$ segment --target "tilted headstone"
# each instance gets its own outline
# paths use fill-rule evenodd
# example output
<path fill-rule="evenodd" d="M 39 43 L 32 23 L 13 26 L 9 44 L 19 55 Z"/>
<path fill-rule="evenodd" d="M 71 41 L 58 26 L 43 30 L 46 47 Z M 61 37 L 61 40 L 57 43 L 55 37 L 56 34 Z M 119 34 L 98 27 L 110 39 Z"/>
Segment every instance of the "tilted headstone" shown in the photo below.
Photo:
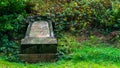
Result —
<path fill-rule="evenodd" d="M 49 21 L 36 21 L 34 22 L 29 24 L 27 30 L 25 38 L 21 40 L 21 45 L 22 43 L 21 47 L 21 51 L 20 58 L 24 61 L 31 62 L 35 62 L 50 61 L 54 61 L 56 60 L 57 44 L 57 40 L 54 36 L 52 25 L 53 24 Z"/>

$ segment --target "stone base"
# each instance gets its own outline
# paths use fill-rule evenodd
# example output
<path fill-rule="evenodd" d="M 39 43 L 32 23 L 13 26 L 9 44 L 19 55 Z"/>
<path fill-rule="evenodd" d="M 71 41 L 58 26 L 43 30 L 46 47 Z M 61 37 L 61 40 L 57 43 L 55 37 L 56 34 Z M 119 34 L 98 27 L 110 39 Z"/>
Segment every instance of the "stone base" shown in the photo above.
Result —
<path fill-rule="evenodd" d="M 53 53 L 51 54 L 56 53 L 57 53 L 57 45 L 55 44 L 50 45 L 52 44 L 47 45 L 49 44 L 46 45 L 40 44 L 38 45 L 21 45 L 20 54 L 47 54 L 45 53 L 49 54 Z"/>
<path fill-rule="evenodd" d="M 43 62 L 53 62 L 57 60 L 57 58 L 55 54 L 19 54 L 20 59 L 23 61 L 29 62 L 30 63 Z"/>
<path fill-rule="evenodd" d="M 23 39 L 22 38 L 21 43 L 22 45 L 33 44 L 57 44 L 57 39 L 56 38 L 46 37 L 40 37 L 42 38 L 38 37 L 27 37 Z"/>

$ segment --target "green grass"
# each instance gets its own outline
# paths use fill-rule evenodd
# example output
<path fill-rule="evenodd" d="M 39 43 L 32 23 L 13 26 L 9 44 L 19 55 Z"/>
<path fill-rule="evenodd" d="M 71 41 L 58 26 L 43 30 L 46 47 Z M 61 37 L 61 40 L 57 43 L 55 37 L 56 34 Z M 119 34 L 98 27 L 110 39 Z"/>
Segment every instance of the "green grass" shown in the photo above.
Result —
<path fill-rule="evenodd" d="M 42 64 L 44 63 L 40 64 L 42 63 L 36 64 L 25 64 L 27 65 L 20 63 L 13 63 L 5 61 L 1 61 L 0 64 L 0 68 L 9 68 L 7 67 L 12 68 L 119 68 L 120 66 L 120 65 L 116 63 L 117 64 L 113 63 L 109 63 L 105 62 L 101 63 L 97 64 L 99 63 L 94 63 L 89 61 L 89 62 L 84 61 L 80 61 L 76 63 L 77 62 L 71 61 L 73 60 L 67 61 L 62 60 L 60 61 L 59 61 L 55 63 L 46 63 Z"/>
<path fill-rule="evenodd" d="M 115 48 L 109 47 L 94 47 L 82 46 L 84 47 L 79 48 L 74 51 L 72 55 L 69 55 L 71 59 L 62 59 L 56 62 L 52 63 L 41 63 L 33 64 L 29 64 L 25 63 L 27 64 L 21 63 L 9 62 L 2 59 L 0 59 L 0 68 L 120 68 L 120 50 Z"/>

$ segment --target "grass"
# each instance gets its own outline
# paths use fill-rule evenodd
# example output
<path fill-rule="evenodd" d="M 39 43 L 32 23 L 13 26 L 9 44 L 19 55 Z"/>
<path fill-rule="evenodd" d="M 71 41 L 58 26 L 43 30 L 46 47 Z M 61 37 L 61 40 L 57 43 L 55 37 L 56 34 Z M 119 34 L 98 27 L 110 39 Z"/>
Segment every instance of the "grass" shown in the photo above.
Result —
<path fill-rule="evenodd" d="M 67 61 L 63 60 L 53 63 L 45 63 L 31 64 L 25 64 L 27 65 L 20 63 L 13 63 L 5 61 L 2 60 L 0 63 L 0 68 L 119 68 L 120 66 L 120 64 L 116 63 L 107 63 L 109 62 L 98 63 L 90 62 L 91 61 L 87 62 L 89 61 L 84 61 L 74 62 L 73 60 Z"/>
<path fill-rule="evenodd" d="M 35 64 L 21 63 L 9 62 L 5 60 L 1 59 L 0 60 L 0 68 L 120 68 L 120 50 L 116 49 L 117 48 L 106 47 L 102 48 L 104 47 L 81 47 L 80 49 L 76 49 L 76 52 L 75 50 L 71 56 L 70 54 L 71 59 L 62 59 L 56 62 L 52 63 L 39 63 Z"/>
<path fill-rule="evenodd" d="M 95 37 L 93 39 L 93 36 L 90 40 L 83 42 L 80 43 L 75 40 L 75 37 L 69 36 L 65 36 L 63 37 L 62 38 L 57 41 L 59 41 L 58 46 L 59 44 L 58 51 L 59 51 L 63 54 L 62 59 L 61 57 L 58 61 L 51 63 L 37 63 L 35 64 L 23 63 L 9 62 L 5 60 L 2 58 L 0 58 L 0 68 L 120 68 L 120 49 L 111 47 L 114 45 L 109 45 L 105 43 L 100 43 L 102 42 Z"/>

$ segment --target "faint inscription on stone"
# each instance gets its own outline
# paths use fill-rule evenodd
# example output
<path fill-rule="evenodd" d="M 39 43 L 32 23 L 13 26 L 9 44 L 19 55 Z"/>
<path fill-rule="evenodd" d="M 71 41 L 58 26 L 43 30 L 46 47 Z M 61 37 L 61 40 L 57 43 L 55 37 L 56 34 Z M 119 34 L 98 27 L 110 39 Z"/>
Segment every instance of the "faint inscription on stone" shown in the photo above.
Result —
<path fill-rule="evenodd" d="M 50 32 L 49 25 L 47 21 L 37 21 L 33 23 L 31 29 L 30 33 L 30 37 L 50 37 Z"/>

